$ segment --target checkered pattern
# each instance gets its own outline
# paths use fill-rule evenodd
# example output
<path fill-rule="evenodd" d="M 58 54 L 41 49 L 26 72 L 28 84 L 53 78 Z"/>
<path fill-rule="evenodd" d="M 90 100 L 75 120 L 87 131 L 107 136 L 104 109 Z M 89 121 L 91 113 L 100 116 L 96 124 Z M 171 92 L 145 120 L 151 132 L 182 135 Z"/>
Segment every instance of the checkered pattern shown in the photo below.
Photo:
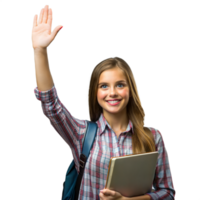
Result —
<path fill-rule="evenodd" d="M 90 200 L 99 199 L 100 190 L 104 188 L 106 181 L 108 169 L 109 161 L 111 157 L 128 155 L 133 153 L 132 150 L 132 143 L 133 125 L 130 119 L 126 130 L 120 134 L 118 138 L 102 114 L 96 122 L 98 126 L 97 133 L 95 140 L 86 164 L 81 184 L 79 196 L 79 200 Z M 86 130 L 87 123 L 86 120 L 81 120 L 74 118 L 61 102 L 58 97 L 55 85 L 49 91 L 39 91 L 37 87 L 34 90 L 37 99 L 41 101 L 44 114 L 49 118 L 50 122 L 55 129 L 71 148 L 76 168 L 79 173 L 79 159 L 81 152 L 84 134 Z M 168 157 L 161 134 L 157 129 L 150 128 L 154 136 L 156 147 L 156 149 L 159 153 L 155 174 L 153 185 L 155 192 L 149 193 L 147 194 L 154 200 L 163 200 L 174 199 L 175 194 L 169 164 Z"/>

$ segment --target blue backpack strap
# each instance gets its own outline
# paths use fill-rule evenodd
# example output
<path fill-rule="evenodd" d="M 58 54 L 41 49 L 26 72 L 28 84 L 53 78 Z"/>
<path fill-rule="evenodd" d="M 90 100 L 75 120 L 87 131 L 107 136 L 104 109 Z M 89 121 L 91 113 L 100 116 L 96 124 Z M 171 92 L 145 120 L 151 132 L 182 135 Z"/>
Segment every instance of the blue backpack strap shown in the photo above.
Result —
<path fill-rule="evenodd" d="M 81 182 L 84 171 L 85 165 L 94 141 L 96 135 L 97 129 L 97 124 L 95 122 L 87 121 L 87 128 L 84 138 L 85 136 L 82 149 L 82 152 L 80 156 L 80 162 L 79 173 L 76 184 L 75 189 L 75 200 L 78 200 L 79 193 L 80 187 Z"/>
<path fill-rule="evenodd" d="M 82 154 L 84 154 L 88 159 L 88 157 L 90 153 L 90 149 L 91 149 L 96 135 L 97 129 L 97 124 L 94 122 L 87 121 L 87 129 L 84 140 L 82 150 Z"/>

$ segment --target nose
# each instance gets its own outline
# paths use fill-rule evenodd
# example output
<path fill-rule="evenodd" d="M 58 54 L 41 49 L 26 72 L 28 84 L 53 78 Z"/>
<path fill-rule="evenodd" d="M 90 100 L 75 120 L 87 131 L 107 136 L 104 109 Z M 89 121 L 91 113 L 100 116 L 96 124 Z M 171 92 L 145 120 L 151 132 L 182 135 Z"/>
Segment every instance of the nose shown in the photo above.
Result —
<path fill-rule="evenodd" d="M 114 87 L 111 87 L 110 92 L 110 94 L 109 95 L 113 97 L 113 96 L 117 96 L 117 93 Z"/>

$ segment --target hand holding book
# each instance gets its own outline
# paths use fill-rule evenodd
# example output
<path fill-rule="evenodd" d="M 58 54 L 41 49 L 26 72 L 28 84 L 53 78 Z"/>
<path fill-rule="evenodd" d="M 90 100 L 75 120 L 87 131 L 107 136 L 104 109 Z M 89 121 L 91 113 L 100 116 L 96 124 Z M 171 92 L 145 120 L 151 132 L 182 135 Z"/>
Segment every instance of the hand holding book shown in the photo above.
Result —
<path fill-rule="evenodd" d="M 100 191 L 100 195 L 99 193 L 100 200 L 149 200 L 151 199 L 149 195 L 144 195 L 133 197 L 128 197 L 128 198 L 123 196 L 118 192 L 111 190 L 103 188 L 105 189 L 101 190 Z"/>

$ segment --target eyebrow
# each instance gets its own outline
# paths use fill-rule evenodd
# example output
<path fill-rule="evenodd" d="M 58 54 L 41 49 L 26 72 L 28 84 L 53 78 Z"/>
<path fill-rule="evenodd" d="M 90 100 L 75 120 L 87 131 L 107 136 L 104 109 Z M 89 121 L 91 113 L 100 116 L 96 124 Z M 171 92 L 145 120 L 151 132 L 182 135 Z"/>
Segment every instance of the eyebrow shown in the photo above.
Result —
<path fill-rule="evenodd" d="M 120 80 L 115 83 L 118 83 L 125 82 L 126 84 L 126 81 L 124 80 Z M 106 82 L 102 82 L 97 85 L 106 84 L 108 84 Z"/>

